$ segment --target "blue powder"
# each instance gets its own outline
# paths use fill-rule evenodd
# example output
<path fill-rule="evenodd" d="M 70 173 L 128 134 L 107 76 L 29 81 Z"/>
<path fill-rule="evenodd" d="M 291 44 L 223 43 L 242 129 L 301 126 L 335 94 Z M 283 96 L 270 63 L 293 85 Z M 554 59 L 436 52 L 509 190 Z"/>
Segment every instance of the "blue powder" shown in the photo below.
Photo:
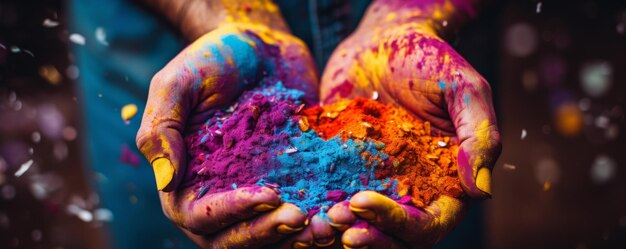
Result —
<path fill-rule="evenodd" d="M 374 157 L 378 157 L 383 161 L 389 157 L 382 153 L 382 145 L 373 143 L 356 142 L 350 139 L 345 142 L 338 136 L 326 141 L 312 131 L 308 131 L 299 136 L 292 137 L 289 144 L 298 150 L 292 153 L 284 153 L 276 157 L 280 164 L 280 169 L 270 171 L 263 181 L 279 184 L 283 201 L 295 204 L 305 210 L 326 209 L 333 205 L 334 201 L 326 199 L 327 191 L 338 190 L 344 191 L 349 196 L 364 190 L 375 190 L 381 192 L 396 188 L 396 182 L 388 179 L 383 181 L 375 179 L 375 168 L 379 166 L 378 161 L 371 162 L 360 155 L 364 152 L 368 152 Z"/>
<path fill-rule="evenodd" d="M 303 97 L 305 93 L 299 90 L 286 88 L 282 82 L 280 80 L 274 84 L 270 85 L 266 82 L 261 83 L 261 89 L 255 89 L 254 93 L 259 93 L 269 97 L 275 97 L 281 100 L 293 100 L 295 104 L 300 104 Z"/>
<path fill-rule="evenodd" d="M 439 87 L 443 90 L 445 90 L 446 86 L 445 82 L 441 81 L 438 82 Z"/>

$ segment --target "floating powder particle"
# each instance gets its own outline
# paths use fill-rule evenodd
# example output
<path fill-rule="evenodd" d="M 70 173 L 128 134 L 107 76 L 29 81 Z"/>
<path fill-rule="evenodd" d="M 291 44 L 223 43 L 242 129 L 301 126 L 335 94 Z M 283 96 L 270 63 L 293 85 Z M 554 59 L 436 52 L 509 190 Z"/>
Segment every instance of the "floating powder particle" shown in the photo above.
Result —
<path fill-rule="evenodd" d="M 132 151 L 128 145 L 124 144 L 121 148 L 120 157 L 120 162 L 127 164 L 128 164 L 134 167 L 138 167 L 140 165 L 140 161 L 139 157 L 136 153 Z"/>
<path fill-rule="evenodd" d="M 31 159 L 25 162 L 26 163 L 21 164 L 20 168 L 14 173 L 15 177 L 19 177 L 23 175 L 24 173 L 30 169 L 33 164 L 33 160 Z"/>
<path fill-rule="evenodd" d="M 69 39 L 72 42 L 79 45 L 85 45 L 85 40 L 84 36 L 81 35 L 76 33 L 72 33 L 74 34 L 70 34 Z"/>
<path fill-rule="evenodd" d="M 137 114 L 138 108 L 135 104 L 128 104 L 124 106 L 123 106 L 121 110 L 121 116 L 124 121 L 128 121 L 129 120 Z"/>
<path fill-rule="evenodd" d="M 47 28 L 55 27 L 59 25 L 59 22 L 54 20 L 52 20 L 48 18 L 44 19 L 44 20 L 42 24 L 45 27 L 49 27 Z"/>

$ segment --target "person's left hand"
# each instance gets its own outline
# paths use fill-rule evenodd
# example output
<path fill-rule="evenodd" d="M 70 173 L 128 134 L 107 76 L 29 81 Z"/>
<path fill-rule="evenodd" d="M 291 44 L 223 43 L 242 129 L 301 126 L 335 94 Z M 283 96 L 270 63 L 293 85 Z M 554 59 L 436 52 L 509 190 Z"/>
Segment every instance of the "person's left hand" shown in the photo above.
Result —
<path fill-rule="evenodd" d="M 436 34 L 425 22 L 393 23 L 382 24 L 375 22 L 368 26 L 365 20 L 359 28 L 336 49 L 329 61 L 322 77 L 320 97 L 325 104 L 341 98 L 376 97 L 383 102 L 392 103 L 408 109 L 419 121 L 430 121 L 433 134 L 452 137 L 460 147 L 458 158 L 458 174 L 465 193 L 468 197 L 482 199 L 490 197 L 491 189 L 491 170 L 501 150 L 499 134 L 491 98 L 490 85 L 459 54 Z M 402 205 L 374 192 L 363 192 L 355 195 L 349 203 L 339 204 L 329 211 L 329 216 L 335 225 L 344 229 L 354 224 L 352 228 L 345 231 L 342 241 L 347 247 L 358 248 L 369 246 L 374 248 L 404 245 L 417 248 L 430 248 L 457 224 L 465 208 L 464 202 L 444 195 L 423 210 L 407 205 Z M 356 218 L 347 211 L 351 211 L 369 224 L 355 224 Z"/>
<path fill-rule="evenodd" d="M 343 232 L 342 239 L 345 248 L 430 248 L 441 239 L 460 222 L 464 213 L 466 206 L 463 201 L 452 197 L 442 196 L 425 208 L 421 209 L 410 205 L 401 204 L 381 194 L 371 191 L 364 191 L 356 194 L 351 199 L 334 205 L 328 212 L 330 220 L 330 225 Z"/>

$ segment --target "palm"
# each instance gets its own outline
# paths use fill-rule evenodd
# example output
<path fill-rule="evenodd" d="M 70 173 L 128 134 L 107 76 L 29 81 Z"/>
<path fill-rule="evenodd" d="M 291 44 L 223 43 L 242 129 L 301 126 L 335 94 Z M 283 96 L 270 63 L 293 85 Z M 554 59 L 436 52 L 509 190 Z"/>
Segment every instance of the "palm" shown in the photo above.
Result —
<path fill-rule="evenodd" d="M 434 131 L 447 136 L 456 136 L 456 127 L 451 117 L 451 113 L 460 111 L 470 96 L 464 97 L 462 89 L 488 86 L 483 78 L 445 42 L 426 29 L 410 24 L 382 30 L 359 30 L 341 44 L 331 57 L 322 77 L 321 100 L 327 102 L 340 98 L 371 97 L 376 94 L 382 102 L 394 103 L 411 111 L 419 120 L 431 122 Z M 480 98 L 473 98 L 474 101 L 486 102 Z"/>
<path fill-rule="evenodd" d="M 414 114 L 420 121 L 430 121 L 433 134 L 453 137 L 460 144 L 458 173 L 465 192 L 472 197 L 484 198 L 485 192 L 477 187 L 475 177 L 479 168 L 490 167 L 499 154 L 499 135 L 491 102 L 491 92 L 488 84 L 461 56 L 424 24 L 410 23 L 387 28 L 375 28 L 361 27 L 338 47 L 331 57 L 322 77 L 320 96 L 321 100 L 326 103 L 334 101 L 339 98 L 375 97 L 384 102 L 397 104 Z M 350 202 L 350 206 L 356 205 L 360 208 L 374 210 L 378 218 L 374 220 L 368 220 L 376 229 L 370 229 L 372 234 L 376 234 L 376 230 L 390 233 L 408 245 L 429 247 L 458 223 L 466 204 L 458 199 L 441 197 L 423 210 L 399 204 L 372 193 L 359 193 Z M 361 246 L 366 239 L 355 230 L 350 229 L 344 233 L 344 243 L 349 242 L 355 246 Z M 329 215 L 333 221 L 339 217 L 346 223 L 353 221 L 348 213 L 338 211 L 333 215 Z M 391 214 L 393 210 L 403 210 L 403 219 L 398 220 Z M 390 244 L 396 243 L 394 239 L 387 239 Z M 465 160 L 460 160 L 462 155 Z"/>
<path fill-rule="evenodd" d="M 245 89 L 253 87 L 266 78 L 273 78 L 282 82 L 289 87 L 304 91 L 307 101 L 317 101 L 317 72 L 305 45 L 298 39 L 288 34 L 275 31 L 259 30 L 243 27 L 237 27 L 220 33 L 202 37 L 182 52 L 172 63 L 178 79 L 187 79 L 181 84 L 196 89 L 193 96 L 189 96 L 193 106 L 188 120 L 187 129 L 206 121 L 208 113 L 217 106 L 221 106 L 231 103 Z"/>
<path fill-rule="evenodd" d="M 151 163 L 154 169 L 162 205 L 165 214 L 196 242 L 200 247 L 211 247 L 217 245 L 227 245 L 234 248 L 253 245 L 257 247 L 284 239 L 284 234 L 275 232 L 279 226 L 302 227 L 306 217 L 295 205 L 281 204 L 277 193 L 267 188 L 253 187 L 206 195 L 196 200 L 198 189 L 182 185 L 187 166 L 187 152 L 183 137 L 186 133 L 196 131 L 207 119 L 212 110 L 231 103 L 245 88 L 252 87 L 265 78 L 270 77 L 283 81 L 286 86 L 304 91 L 306 99 L 311 102 L 317 99 L 317 74 L 313 61 L 304 44 L 296 38 L 284 32 L 253 24 L 235 24 L 223 26 L 201 37 L 180 53 L 154 77 L 151 83 L 147 106 L 137 138 L 137 145 Z M 252 235 L 232 238 L 232 230 Z M 255 234 L 264 236 L 251 236 Z"/>

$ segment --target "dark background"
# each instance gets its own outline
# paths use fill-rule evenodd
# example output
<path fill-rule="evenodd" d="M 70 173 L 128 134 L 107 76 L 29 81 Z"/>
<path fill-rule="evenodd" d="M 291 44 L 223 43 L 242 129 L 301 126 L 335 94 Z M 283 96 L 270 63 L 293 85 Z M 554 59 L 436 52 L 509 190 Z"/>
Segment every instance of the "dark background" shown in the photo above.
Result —
<path fill-rule="evenodd" d="M 626 90 L 626 1 L 528 1 L 494 1 L 478 18 L 448 40 L 492 84 L 504 149 L 494 171 L 493 199 L 474 205 L 472 209 L 484 212 L 484 248 L 626 248 L 626 146 L 624 114 Z M 84 151 L 81 145 L 81 103 L 74 95 L 77 77 L 67 45 L 69 36 L 62 0 L 39 1 L 1 0 L 0 5 L 0 248 L 102 248 L 106 246 L 106 210 L 99 209 L 97 193 L 89 189 L 87 179 L 96 178 L 83 162 Z M 18 178 L 14 173 L 31 158 L 34 162 L 30 169 Z M 76 207 L 91 214 L 93 219 L 88 219 Z"/>

